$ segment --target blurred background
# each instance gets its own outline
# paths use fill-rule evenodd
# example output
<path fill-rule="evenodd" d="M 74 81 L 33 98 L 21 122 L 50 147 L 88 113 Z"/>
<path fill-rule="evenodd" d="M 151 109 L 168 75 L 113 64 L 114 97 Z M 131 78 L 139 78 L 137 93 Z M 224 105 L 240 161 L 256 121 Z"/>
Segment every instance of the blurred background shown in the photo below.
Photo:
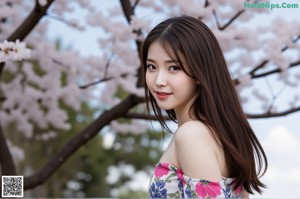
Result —
<path fill-rule="evenodd" d="M 24 41 L 32 51 L 30 59 L 17 62 L 8 62 L 2 65 L 0 88 L 0 121 L 7 145 L 11 152 L 17 174 L 25 177 L 25 197 L 62 198 L 84 197 L 109 198 L 147 198 L 147 188 L 155 165 L 159 160 L 172 135 L 163 132 L 158 123 L 148 119 L 143 99 L 143 89 L 140 80 L 138 52 L 142 41 L 150 29 L 165 18 L 184 14 L 197 17 L 205 22 L 214 32 L 219 40 L 250 123 L 266 151 L 269 161 L 269 167 L 262 180 L 268 187 L 262 195 L 256 194 L 251 198 L 278 198 L 299 197 L 300 171 L 300 135 L 299 131 L 300 111 L 300 91 L 299 87 L 300 73 L 300 22 L 298 18 L 300 12 L 299 1 L 285 0 L 259 1 L 266 4 L 264 8 L 252 7 L 258 1 L 227 0 L 214 1 L 204 0 L 176 0 L 172 1 L 146 0 L 76 0 L 72 1 L 30 0 L 3 0 L 0 4 L 0 43 L 9 38 L 18 38 Z M 29 17 L 26 25 L 22 26 L 29 13 L 37 13 L 41 15 Z M 1 162 L 1 169 L 11 161 L 4 158 Z M 169 121 L 170 129 L 175 131 L 177 125 Z M 282 6 L 279 8 L 267 7 L 267 3 Z M 5 147 L 1 142 L 1 151 Z M 32 22 L 39 18 L 37 24 Z M 30 27 L 27 33 L 25 27 Z"/>

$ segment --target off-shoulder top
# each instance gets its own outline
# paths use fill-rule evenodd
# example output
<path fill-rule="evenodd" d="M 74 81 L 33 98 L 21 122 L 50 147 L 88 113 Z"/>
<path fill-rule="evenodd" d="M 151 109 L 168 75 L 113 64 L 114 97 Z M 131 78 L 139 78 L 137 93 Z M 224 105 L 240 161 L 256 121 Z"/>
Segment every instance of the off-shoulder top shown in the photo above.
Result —
<path fill-rule="evenodd" d="M 218 182 L 213 182 L 208 180 L 191 178 L 185 175 L 182 170 L 168 163 L 158 163 L 155 167 L 154 174 L 150 181 L 148 194 L 150 198 L 241 198 L 242 186 L 240 186 L 234 190 L 231 184 L 236 178 L 230 178 L 222 177 L 222 180 Z"/>

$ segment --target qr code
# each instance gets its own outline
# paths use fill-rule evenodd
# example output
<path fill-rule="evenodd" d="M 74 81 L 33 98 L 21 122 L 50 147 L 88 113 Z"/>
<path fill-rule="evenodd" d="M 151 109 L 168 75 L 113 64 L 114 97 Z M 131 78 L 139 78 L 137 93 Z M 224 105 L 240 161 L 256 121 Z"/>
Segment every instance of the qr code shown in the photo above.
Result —
<path fill-rule="evenodd" d="M 23 197 L 23 176 L 2 176 L 2 197 Z"/>

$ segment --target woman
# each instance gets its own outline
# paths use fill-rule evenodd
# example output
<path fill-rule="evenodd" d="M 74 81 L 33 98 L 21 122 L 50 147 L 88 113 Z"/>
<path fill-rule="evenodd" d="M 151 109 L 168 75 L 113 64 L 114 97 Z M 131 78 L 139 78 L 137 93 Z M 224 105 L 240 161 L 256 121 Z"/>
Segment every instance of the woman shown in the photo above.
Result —
<path fill-rule="evenodd" d="M 141 55 L 145 78 L 146 101 L 151 103 L 154 112 L 164 129 L 170 131 L 163 119 L 162 110 L 166 111 L 169 117 L 178 124 L 178 128 L 174 134 L 170 143 L 155 168 L 154 174 L 149 187 L 149 197 L 155 198 L 247 198 L 256 191 L 260 193 L 265 186 L 258 178 L 259 174 L 264 174 L 267 168 L 267 159 L 263 149 L 245 117 L 219 44 L 210 29 L 198 19 L 187 16 L 182 16 L 168 19 L 157 25 L 149 34 L 143 43 Z"/>

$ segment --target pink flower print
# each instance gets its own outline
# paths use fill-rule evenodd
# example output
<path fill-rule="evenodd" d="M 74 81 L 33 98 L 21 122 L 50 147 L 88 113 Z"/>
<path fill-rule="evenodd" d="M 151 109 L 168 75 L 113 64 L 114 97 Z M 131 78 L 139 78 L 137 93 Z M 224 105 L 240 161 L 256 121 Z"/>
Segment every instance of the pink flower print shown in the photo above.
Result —
<path fill-rule="evenodd" d="M 234 190 L 234 194 L 237 195 L 239 195 L 242 191 L 242 185 L 239 186 Z"/>
<path fill-rule="evenodd" d="M 186 183 L 183 176 L 183 171 L 180 169 L 178 169 L 176 173 L 176 174 L 178 178 L 182 183 L 183 188 L 184 187 Z"/>
<path fill-rule="evenodd" d="M 162 177 L 164 175 L 168 174 L 169 170 L 168 166 L 170 165 L 167 163 L 162 163 L 158 165 L 155 169 L 154 173 L 156 177 Z"/>
<path fill-rule="evenodd" d="M 217 196 L 221 194 L 221 187 L 219 183 L 206 181 L 202 180 L 200 182 L 196 184 L 195 189 L 196 192 L 198 196 L 200 196 L 202 198 L 206 198 L 208 196 L 212 198 L 216 198 Z"/>

